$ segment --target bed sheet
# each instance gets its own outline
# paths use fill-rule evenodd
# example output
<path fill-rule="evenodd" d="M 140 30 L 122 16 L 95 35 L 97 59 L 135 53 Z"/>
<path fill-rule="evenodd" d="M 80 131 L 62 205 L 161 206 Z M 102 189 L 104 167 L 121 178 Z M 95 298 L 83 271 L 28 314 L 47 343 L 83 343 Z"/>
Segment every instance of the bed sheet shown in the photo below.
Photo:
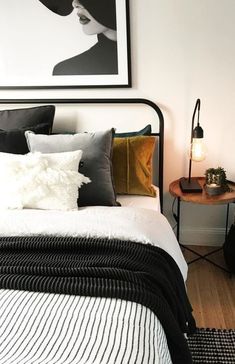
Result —
<path fill-rule="evenodd" d="M 159 194 L 159 188 L 153 185 L 154 188 L 156 192 L 156 197 L 137 195 L 122 195 L 118 194 L 117 196 L 117 200 L 121 203 L 122 206 L 129 207 L 137 207 L 149 209 L 154 211 L 161 212 L 161 208 Z"/>

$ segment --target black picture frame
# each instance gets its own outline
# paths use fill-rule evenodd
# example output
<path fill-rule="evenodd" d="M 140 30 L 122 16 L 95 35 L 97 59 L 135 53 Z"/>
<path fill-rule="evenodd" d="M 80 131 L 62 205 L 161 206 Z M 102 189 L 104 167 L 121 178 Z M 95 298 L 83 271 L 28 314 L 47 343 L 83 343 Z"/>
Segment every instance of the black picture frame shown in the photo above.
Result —
<path fill-rule="evenodd" d="M 17 0 L 13 0 L 10 2 L 3 2 L 0 6 L 0 30 L 2 34 L 7 34 L 1 43 L 0 64 L 0 89 L 49 89 L 96 88 L 110 88 L 131 87 L 131 66 L 129 0 L 116 0 L 116 6 L 117 42 L 111 42 L 117 44 L 117 57 L 118 69 L 117 73 L 101 74 L 64 74 L 56 75 L 52 73 L 54 65 L 61 61 L 69 59 L 76 55 L 76 51 L 77 43 L 82 50 L 77 56 L 93 47 L 98 41 L 97 35 L 89 36 L 82 31 L 82 26 L 79 24 L 75 8 L 69 15 L 62 16 L 53 12 L 39 0 L 25 0 L 22 3 Z M 71 45 L 72 50 L 68 51 Z M 78 34 L 74 31 L 78 29 Z"/>

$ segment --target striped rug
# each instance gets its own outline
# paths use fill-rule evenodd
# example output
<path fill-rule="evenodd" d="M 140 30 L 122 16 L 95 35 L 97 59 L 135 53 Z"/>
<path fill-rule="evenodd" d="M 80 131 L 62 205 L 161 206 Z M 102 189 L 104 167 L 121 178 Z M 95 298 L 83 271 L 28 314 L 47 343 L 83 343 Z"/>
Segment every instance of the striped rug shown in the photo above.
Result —
<path fill-rule="evenodd" d="M 198 328 L 196 334 L 188 338 L 188 342 L 192 355 L 193 359 L 193 363 L 200 364 L 235 364 L 235 330 L 233 329 L 228 330 L 216 329 L 202 328 Z"/>

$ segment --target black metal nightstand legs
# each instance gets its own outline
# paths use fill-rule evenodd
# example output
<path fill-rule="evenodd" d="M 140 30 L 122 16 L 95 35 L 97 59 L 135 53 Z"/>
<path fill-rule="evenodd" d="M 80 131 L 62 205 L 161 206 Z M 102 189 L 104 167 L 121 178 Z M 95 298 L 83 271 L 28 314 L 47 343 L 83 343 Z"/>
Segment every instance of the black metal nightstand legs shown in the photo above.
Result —
<path fill-rule="evenodd" d="M 225 239 L 226 241 L 228 231 L 228 227 L 229 213 L 229 208 L 230 204 L 228 202 L 227 206 L 226 219 L 226 226 L 225 235 Z"/>
<path fill-rule="evenodd" d="M 201 259 L 205 260 L 210 263 L 224 271 L 231 274 L 230 271 L 218 264 L 207 258 L 211 255 L 222 250 L 223 248 L 224 247 L 220 247 L 214 250 L 209 253 L 203 255 L 190 248 L 186 245 L 180 243 L 180 220 L 181 216 L 180 213 L 181 205 L 181 201 L 180 197 L 177 197 L 177 214 L 173 214 L 176 221 L 176 236 L 179 244 L 181 248 L 187 250 L 191 252 L 197 256 L 198 257 L 186 263 L 189 265 Z M 226 239 L 228 231 L 229 210 L 229 203 L 227 204 L 226 217 L 225 238 Z"/>
<path fill-rule="evenodd" d="M 179 197 L 177 199 L 177 218 L 175 217 L 176 219 L 177 225 L 177 229 L 176 236 L 179 243 L 180 240 L 180 209 L 181 205 L 180 207 L 181 201 Z"/>

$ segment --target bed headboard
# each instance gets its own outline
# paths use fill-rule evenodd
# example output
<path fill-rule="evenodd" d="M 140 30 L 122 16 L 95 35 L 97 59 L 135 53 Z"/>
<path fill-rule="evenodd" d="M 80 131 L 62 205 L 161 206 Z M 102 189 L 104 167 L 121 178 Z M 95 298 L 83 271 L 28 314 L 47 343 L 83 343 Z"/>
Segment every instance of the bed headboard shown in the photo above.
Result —
<path fill-rule="evenodd" d="M 158 119 L 158 126 L 157 131 L 152 133 L 152 135 L 156 136 L 158 140 L 157 147 L 157 161 L 154 162 L 155 164 L 154 168 L 157 172 L 157 183 L 159 188 L 161 208 L 161 212 L 163 209 L 163 178 L 164 144 L 164 118 L 162 113 L 159 107 L 153 102 L 147 99 L 139 98 L 91 98 L 87 99 L 81 98 L 82 99 L 73 98 L 69 99 L 0 99 L 0 104 L 4 104 L 4 109 L 8 104 L 21 105 L 39 104 L 46 105 L 44 104 L 63 105 L 76 105 L 95 104 L 110 105 L 114 104 L 123 105 L 144 104 L 151 108 L 154 112 Z"/>

